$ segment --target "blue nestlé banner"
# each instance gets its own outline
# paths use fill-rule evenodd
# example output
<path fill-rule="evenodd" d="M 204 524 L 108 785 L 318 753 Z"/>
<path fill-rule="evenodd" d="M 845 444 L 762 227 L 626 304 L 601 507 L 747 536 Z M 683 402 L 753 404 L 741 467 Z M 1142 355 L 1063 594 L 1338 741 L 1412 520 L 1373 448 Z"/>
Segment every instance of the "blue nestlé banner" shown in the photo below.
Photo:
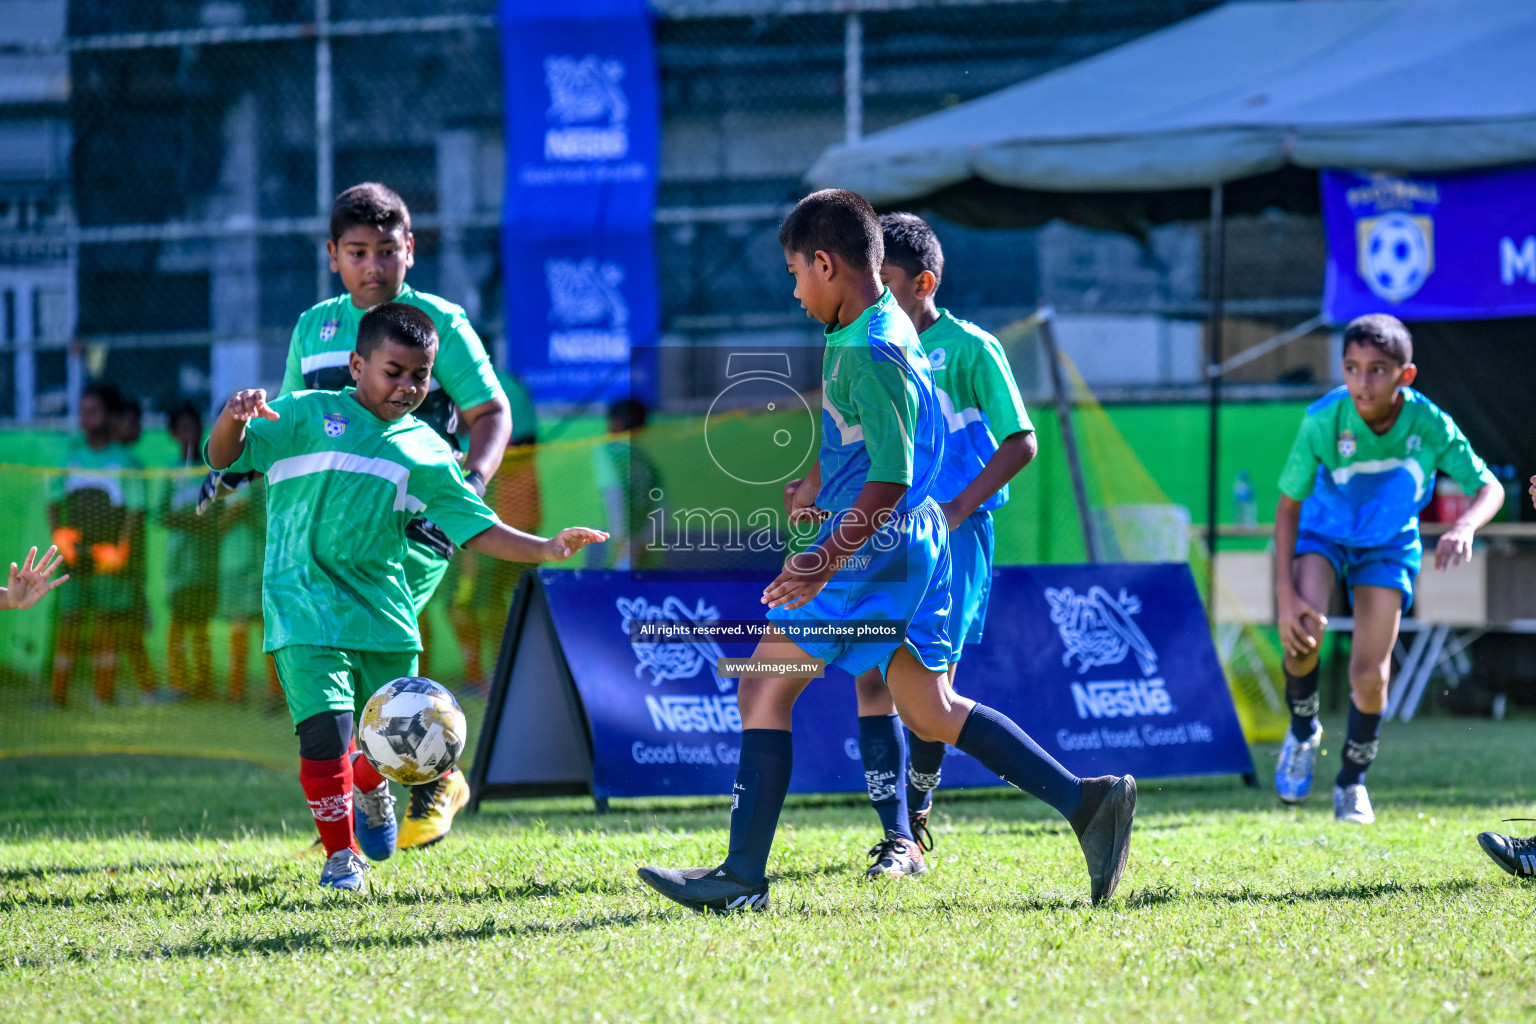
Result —
<path fill-rule="evenodd" d="M 506 116 L 506 183 L 502 237 L 504 284 L 508 298 L 507 363 L 523 377 L 538 401 L 590 401 L 630 394 L 648 398 L 655 387 L 642 366 L 631 376 L 631 345 L 652 346 L 659 315 L 651 229 L 659 141 L 659 102 L 652 30 L 645 0 L 502 0 L 500 12 Z"/>
<path fill-rule="evenodd" d="M 967 648 L 956 682 L 961 693 L 1007 712 L 1055 757 L 1079 774 L 1133 773 L 1145 777 L 1252 773 L 1253 767 L 1189 570 L 1183 565 L 1128 565 L 1002 567 L 996 571 L 985 641 Z M 646 620 L 701 624 L 762 623 L 761 579 L 738 576 L 683 582 L 639 581 L 627 573 L 541 571 L 550 615 L 591 728 L 594 792 L 599 798 L 727 793 L 739 758 L 741 724 L 735 679 L 715 676 L 715 659 L 750 655 L 756 641 L 741 634 L 671 643 L 632 642 L 633 622 Z M 796 707 L 793 790 L 800 792 L 862 791 L 865 787 L 858 748 L 855 691 L 848 675 L 832 671 L 811 683 Z M 943 769 L 946 786 L 996 786 L 999 780 L 972 760 L 954 751 Z"/>
<path fill-rule="evenodd" d="M 1517 168 L 1447 175 L 1386 176 L 1339 170 L 1322 171 L 1321 186 L 1328 245 L 1323 311 L 1331 322 L 1342 323 L 1366 313 L 1387 312 L 1405 320 L 1479 319 L 1536 315 L 1536 165 Z"/>

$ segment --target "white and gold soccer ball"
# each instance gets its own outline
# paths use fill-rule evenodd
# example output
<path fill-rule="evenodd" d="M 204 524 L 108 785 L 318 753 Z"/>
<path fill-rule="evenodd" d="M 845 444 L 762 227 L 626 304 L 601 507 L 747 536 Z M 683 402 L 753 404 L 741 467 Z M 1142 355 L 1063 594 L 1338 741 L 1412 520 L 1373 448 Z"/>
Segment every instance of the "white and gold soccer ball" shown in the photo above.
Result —
<path fill-rule="evenodd" d="M 429 678 L 413 676 L 395 679 L 377 690 L 366 704 L 357 733 L 359 746 L 366 759 L 385 777 L 406 786 L 414 786 L 434 781 L 452 769 L 462 752 L 467 731 L 465 717 L 458 702 L 449 690 Z"/>

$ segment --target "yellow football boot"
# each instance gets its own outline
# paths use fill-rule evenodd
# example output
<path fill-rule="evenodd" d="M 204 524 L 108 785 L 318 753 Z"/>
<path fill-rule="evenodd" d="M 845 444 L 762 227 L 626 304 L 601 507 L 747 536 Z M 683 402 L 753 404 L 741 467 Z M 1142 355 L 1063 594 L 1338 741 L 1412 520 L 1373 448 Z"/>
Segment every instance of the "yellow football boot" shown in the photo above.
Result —
<path fill-rule="evenodd" d="M 433 782 L 410 788 L 409 808 L 399 827 L 397 849 L 419 849 L 440 841 L 451 831 L 455 814 L 467 804 L 470 793 L 469 786 L 461 771 L 456 769 Z"/>

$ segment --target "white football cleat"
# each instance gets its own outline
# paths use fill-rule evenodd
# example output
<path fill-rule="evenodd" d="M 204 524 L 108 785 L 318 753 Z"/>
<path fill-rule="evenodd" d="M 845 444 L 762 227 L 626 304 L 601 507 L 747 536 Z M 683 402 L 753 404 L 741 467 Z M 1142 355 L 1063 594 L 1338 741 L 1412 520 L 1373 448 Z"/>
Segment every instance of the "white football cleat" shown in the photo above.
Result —
<path fill-rule="evenodd" d="M 1337 821 L 1366 825 L 1375 823 L 1375 815 L 1366 789 L 1363 783 L 1340 787 L 1336 785 L 1334 789 L 1334 814 Z"/>

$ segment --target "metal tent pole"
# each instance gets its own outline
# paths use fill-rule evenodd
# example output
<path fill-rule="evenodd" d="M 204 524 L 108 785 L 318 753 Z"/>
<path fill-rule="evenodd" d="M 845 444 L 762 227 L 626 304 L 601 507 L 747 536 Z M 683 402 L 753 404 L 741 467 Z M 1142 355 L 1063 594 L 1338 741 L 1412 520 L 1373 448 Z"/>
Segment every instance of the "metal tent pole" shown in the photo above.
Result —
<path fill-rule="evenodd" d="M 1208 361 L 1209 401 L 1206 532 L 1206 542 L 1208 554 L 1207 575 L 1207 613 L 1210 621 L 1215 622 L 1217 573 L 1216 561 L 1218 540 L 1217 527 L 1219 487 L 1218 473 L 1225 276 L 1224 271 L 1224 185 L 1219 182 L 1211 186 L 1209 232 L 1207 252 L 1207 286 L 1209 302 L 1209 357 Z"/>
<path fill-rule="evenodd" d="M 315 38 L 316 214 L 327 223 L 334 194 L 333 93 L 330 0 L 315 0 Z M 317 255 L 317 302 L 329 298 L 332 285 L 328 253 L 322 248 Z"/>
<path fill-rule="evenodd" d="M 1101 562 L 1101 553 L 1089 503 L 1080 456 L 1071 415 L 1071 404 L 1065 388 L 1060 355 L 1054 334 L 1054 307 L 1044 306 L 1036 313 L 1039 335 L 1045 350 L 1050 370 L 1052 389 L 1087 557 L 1090 563 Z"/>

